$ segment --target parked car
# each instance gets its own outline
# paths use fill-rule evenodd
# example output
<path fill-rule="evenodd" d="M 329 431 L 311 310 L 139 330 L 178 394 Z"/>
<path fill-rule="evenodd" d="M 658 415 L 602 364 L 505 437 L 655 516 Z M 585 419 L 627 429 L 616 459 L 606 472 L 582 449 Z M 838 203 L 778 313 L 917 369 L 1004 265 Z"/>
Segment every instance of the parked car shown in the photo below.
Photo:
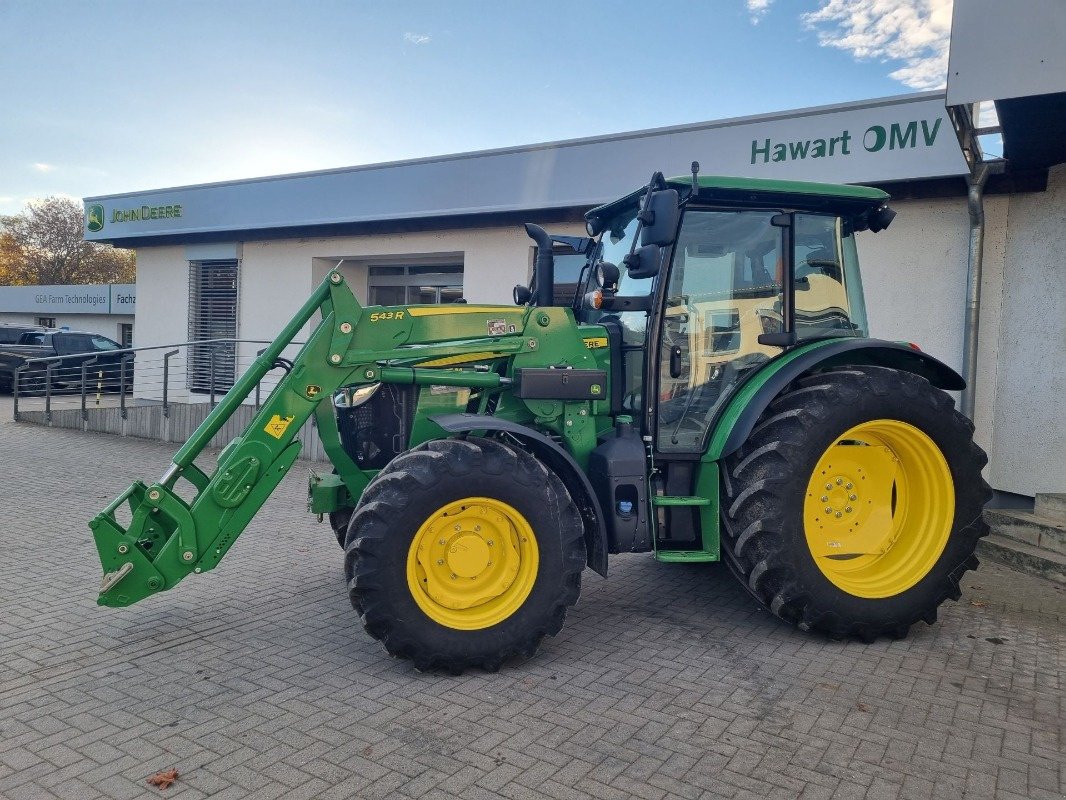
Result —
<path fill-rule="evenodd" d="M 87 372 L 87 382 L 90 388 L 96 388 L 98 383 L 109 389 L 117 389 L 121 381 L 121 362 L 123 358 L 132 359 L 132 354 L 120 352 L 121 345 L 109 338 L 96 333 L 81 331 L 39 329 L 23 332 L 15 344 L 0 344 L 0 389 L 12 391 L 16 370 L 32 359 L 60 356 L 70 356 L 54 362 L 52 388 L 58 390 L 81 388 L 81 365 L 92 358 L 96 359 Z M 47 380 L 46 367 L 48 362 L 31 364 L 22 372 L 19 385 L 20 394 L 32 395 L 45 393 Z M 126 365 L 127 383 L 132 383 L 132 365 Z"/>
<path fill-rule="evenodd" d="M 31 332 L 39 332 L 48 330 L 42 326 L 12 323 L 0 323 L 0 345 L 13 344 L 17 343 L 23 334 Z"/>

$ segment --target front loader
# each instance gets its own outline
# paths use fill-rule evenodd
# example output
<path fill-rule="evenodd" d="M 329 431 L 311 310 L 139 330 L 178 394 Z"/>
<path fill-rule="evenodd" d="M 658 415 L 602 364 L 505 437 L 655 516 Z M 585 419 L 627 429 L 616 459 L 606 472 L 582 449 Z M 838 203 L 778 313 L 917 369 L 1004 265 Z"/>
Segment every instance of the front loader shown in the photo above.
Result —
<path fill-rule="evenodd" d="M 903 637 L 917 620 L 932 623 L 943 600 L 958 598 L 961 573 L 976 566 L 975 541 L 987 532 L 980 512 L 991 493 L 980 475 L 986 459 L 947 392 L 965 387 L 957 373 L 911 344 L 868 338 L 855 235 L 886 228 L 893 216 L 886 193 L 865 187 L 699 176 L 696 164 L 691 177 L 665 180 L 658 172 L 646 187 L 586 214 L 589 238 L 555 237 L 527 224 L 538 249 L 531 285 L 515 287 L 515 305 L 360 306 L 341 273 L 333 271 L 179 451 L 157 483 L 135 483 L 90 522 L 103 567 L 100 604 L 125 607 L 217 565 L 298 457 L 297 432 L 312 415 L 334 473 L 310 476 L 309 510 L 328 517 L 344 552 L 349 595 L 368 633 L 421 668 L 495 668 L 514 655 L 532 655 L 545 635 L 555 634 L 578 596 L 585 566 L 607 577 L 609 553 L 650 552 L 661 562 L 724 561 L 749 592 L 774 614 L 797 627 L 841 638 Z M 213 469 L 196 462 L 208 443 L 272 368 L 286 372 L 247 428 L 222 450 Z M 551 246 L 561 238 L 588 258 L 572 300 L 559 300 Z M 291 362 L 281 354 L 318 311 L 322 319 Z M 125 504 L 131 520 L 123 526 L 115 513 Z"/>

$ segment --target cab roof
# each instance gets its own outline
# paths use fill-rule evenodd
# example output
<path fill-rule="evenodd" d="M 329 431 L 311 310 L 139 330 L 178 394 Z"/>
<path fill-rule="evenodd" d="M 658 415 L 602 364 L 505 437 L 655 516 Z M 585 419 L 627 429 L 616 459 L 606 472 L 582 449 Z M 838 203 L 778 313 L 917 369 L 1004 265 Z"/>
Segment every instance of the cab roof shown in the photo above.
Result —
<path fill-rule="evenodd" d="M 698 177 L 699 201 L 746 206 L 773 206 L 817 210 L 837 209 L 844 213 L 855 213 L 883 206 L 891 196 L 882 190 L 866 186 L 704 175 Z M 592 209 L 585 214 L 586 219 L 609 216 L 634 203 L 643 195 L 648 187 L 644 186 L 624 197 Z M 684 176 L 666 179 L 667 187 L 683 191 L 692 187 L 692 176 Z"/>

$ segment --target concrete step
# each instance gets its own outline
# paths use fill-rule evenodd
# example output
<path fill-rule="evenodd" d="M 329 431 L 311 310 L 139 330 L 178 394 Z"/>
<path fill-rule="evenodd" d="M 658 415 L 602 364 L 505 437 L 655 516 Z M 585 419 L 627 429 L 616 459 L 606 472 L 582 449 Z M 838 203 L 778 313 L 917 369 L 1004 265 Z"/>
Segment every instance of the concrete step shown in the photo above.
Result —
<path fill-rule="evenodd" d="M 985 510 L 985 520 L 989 525 L 993 534 L 1018 541 L 1025 544 L 1062 555 L 1066 555 L 1066 522 L 1027 512 L 1001 509 Z"/>
<path fill-rule="evenodd" d="M 1035 500 L 1034 514 L 1060 522 L 1066 523 L 1066 493 L 1048 493 L 1046 494 L 1037 494 Z"/>
<path fill-rule="evenodd" d="M 1023 572 L 1041 577 L 1060 585 L 1066 586 L 1066 555 L 1049 551 L 1005 537 L 994 534 L 990 534 L 979 540 L 977 550 L 980 558 L 1006 565 Z"/>

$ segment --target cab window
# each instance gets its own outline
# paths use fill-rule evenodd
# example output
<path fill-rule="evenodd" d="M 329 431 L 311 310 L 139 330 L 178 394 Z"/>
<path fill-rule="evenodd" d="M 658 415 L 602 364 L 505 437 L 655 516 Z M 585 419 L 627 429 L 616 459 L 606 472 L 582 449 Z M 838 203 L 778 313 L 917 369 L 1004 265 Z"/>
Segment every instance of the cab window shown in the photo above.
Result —
<path fill-rule="evenodd" d="M 759 335 L 783 330 L 783 229 L 771 225 L 774 211 L 726 211 L 687 210 L 675 248 L 666 294 L 660 354 L 657 449 L 662 452 L 700 453 L 713 416 L 745 375 L 781 352 L 781 347 L 759 344 Z"/>
<path fill-rule="evenodd" d="M 795 287 L 795 329 L 799 340 L 830 336 L 864 336 L 866 325 L 856 259 L 846 257 L 840 217 L 812 214 L 796 214 L 794 263 Z"/>

